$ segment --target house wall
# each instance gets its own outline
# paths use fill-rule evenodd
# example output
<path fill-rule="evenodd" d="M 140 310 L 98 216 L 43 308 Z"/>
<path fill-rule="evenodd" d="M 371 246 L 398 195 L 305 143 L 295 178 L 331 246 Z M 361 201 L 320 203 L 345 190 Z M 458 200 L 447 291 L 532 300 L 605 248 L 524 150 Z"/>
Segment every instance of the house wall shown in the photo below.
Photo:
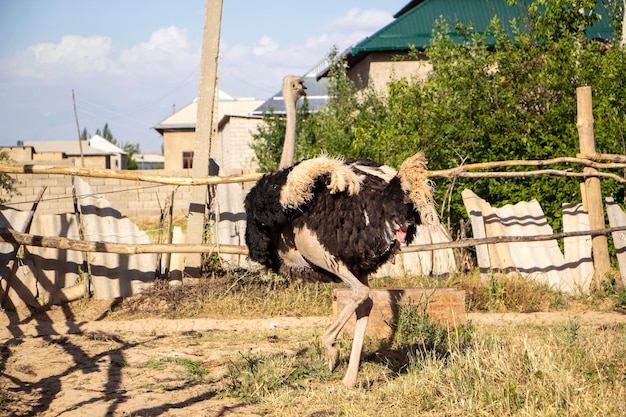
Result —
<path fill-rule="evenodd" d="M 257 172 L 258 167 L 255 154 L 251 147 L 252 139 L 252 133 L 256 132 L 259 124 L 264 122 L 259 118 L 255 118 L 231 116 L 226 124 L 220 129 L 214 158 L 219 161 L 220 167 L 219 175 L 237 175 Z"/>
<path fill-rule="evenodd" d="M 369 86 L 381 90 L 386 90 L 386 85 L 389 81 L 406 77 L 407 79 L 415 78 L 419 80 L 423 80 L 433 67 L 424 55 L 419 55 L 417 60 L 395 61 L 397 54 L 389 52 L 369 53 L 362 61 L 361 61 L 348 70 L 348 76 L 359 89 Z"/>
<path fill-rule="evenodd" d="M 30 146 L 16 146 L 14 147 L 1 147 L 0 151 L 5 151 L 13 161 L 28 161 L 33 159 L 34 149 Z"/>
<path fill-rule="evenodd" d="M 73 165 L 79 167 L 83 166 L 82 159 L 86 168 L 99 169 L 119 169 L 111 166 L 111 155 L 84 155 L 83 159 L 79 156 L 74 156 L 66 157 L 63 151 L 55 152 L 47 152 L 35 153 L 32 146 L 18 146 L 14 147 L 2 147 L 0 150 L 8 152 L 10 158 L 18 163 L 26 164 L 33 163 L 37 164 L 60 165 Z M 116 157 L 121 161 L 121 156 Z M 117 162 L 118 165 L 122 162 Z"/>
<path fill-rule="evenodd" d="M 195 138 L 195 130 L 182 130 L 178 131 L 163 131 L 164 149 L 164 169 L 168 171 L 177 170 L 181 170 L 183 166 L 182 163 L 182 156 L 184 151 L 193 151 Z"/>
<path fill-rule="evenodd" d="M 79 156 L 74 156 L 67 158 L 73 162 L 73 166 L 82 167 L 94 169 L 118 169 L 111 166 L 111 160 L 110 155 L 98 155 L 96 156 L 85 156 L 82 158 Z M 51 159 L 50 157 L 45 159 Z M 84 166 L 82 164 L 84 160 Z"/>
<path fill-rule="evenodd" d="M 48 160 L 59 160 L 66 159 L 64 156 L 63 152 L 46 152 L 44 153 L 34 153 L 31 158 L 33 161 Z M 17 159 L 16 160 L 20 162 L 22 161 L 18 159 Z"/>

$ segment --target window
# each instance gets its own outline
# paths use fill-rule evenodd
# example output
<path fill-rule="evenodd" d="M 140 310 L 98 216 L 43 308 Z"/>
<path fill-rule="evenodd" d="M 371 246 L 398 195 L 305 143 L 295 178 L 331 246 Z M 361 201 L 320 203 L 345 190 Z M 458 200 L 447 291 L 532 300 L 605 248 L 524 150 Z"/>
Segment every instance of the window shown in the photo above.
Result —
<path fill-rule="evenodd" d="M 183 169 L 191 169 L 193 164 L 193 160 L 194 152 L 192 151 L 182 152 L 182 165 Z"/>

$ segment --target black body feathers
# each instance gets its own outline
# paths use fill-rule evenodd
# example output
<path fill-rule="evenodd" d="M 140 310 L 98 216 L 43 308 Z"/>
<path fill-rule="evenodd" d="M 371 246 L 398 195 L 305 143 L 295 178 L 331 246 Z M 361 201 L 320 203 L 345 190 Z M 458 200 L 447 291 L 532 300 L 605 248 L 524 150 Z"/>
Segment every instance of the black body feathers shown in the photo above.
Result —
<path fill-rule="evenodd" d="M 285 249 L 298 254 L 293 235 L 304 228 L 311 231 L 328 255 L 341 262 L 360 280 L 364 280 L 398 251 L 400 246 L 397 237 L 410 243 L 414 237 L 416 225 L 421 223 L 420 215 L 394 171 L 374 161 L 348 159 L 338 161 L 343 165 L 340 170 L 328 169 L 318 172 L 311 173 L 315 166 L 306 169 L 306 173 L 311 179 L 308 189 L 311 197 L 303 197 L 297 206 L 284 206 L 286 184 L 306 168 L 297 165 L 263 176 L 248 194 L 244 202 L 247 219 L 247 226 L 245 238 L 250 258 L 277 272 L 306 279 L 340 281 L 326 267 L 313 264 L 303 257 L 294 262 L 294 256 L 284 256 Z M 333 175 L 354 176 L 361 183 L 357 191 L 330 186 Z M 398 228 L 407 235 L 396 235 Z"/>

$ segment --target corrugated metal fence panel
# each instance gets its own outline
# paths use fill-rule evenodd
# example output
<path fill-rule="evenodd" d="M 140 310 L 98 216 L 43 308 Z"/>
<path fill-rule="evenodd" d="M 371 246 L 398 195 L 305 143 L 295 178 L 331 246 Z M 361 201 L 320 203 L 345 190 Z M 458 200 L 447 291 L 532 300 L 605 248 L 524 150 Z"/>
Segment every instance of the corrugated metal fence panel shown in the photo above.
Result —
<path fill-rule="evenodd" d="M 619 231 L 617 232 L 613 232 L 612 235 L 615 247 L 622 280 L 626 287 L 626 231 Z M 626 226 L 626 215 L 612 198 L 608 197 L 605 199 L 606 203 L 606 207 L 610 225 L 611 227 Z"/>
<path fill-rule="evenodd" d="M 233 183 L 231 184 L 220 184 L 216 186 L 216 195 L 214 200 L 216 216 L 212 229 L 214 232 L 212 236 L 212 242 L 221 244 L 245 246 L 244 236 L 246 224 L 246 217 L 243 204 L 246 193 L 241 183 Z M 220 254 L 221 259 L 229 263 L 230 266 L 244 266 L 246 263 L 246 256 L 233 254 Z"/>
<path fill-rule="evenodd" d="M 77 284 L 82 277 L 82 272 L 86 272 L 83 266 L 83 253 L 80 252 L 41 247 L 28 247 L 28 258 L 32 260 L 35 268 L 40 301 L 44 304 L 61 289 Z M 74 214 L 67 213 L 59 215 L 35 215 L 30 232 L 37 235 L 46 236 L 59 236 L 74 239 L 79 239 L 77 219 Z"/>
<path fill-rule="evenodd" d="M 555 288 L 568 293 L 588 291 L 588 285 L 585 289 L 585 283 L 576 280 L 572 271 L 584 265 L 588 268 L 580 259 L 574 262 L 566 260 L 556 240 L 533 242 L 511 242 L 489 245 L 489 262 L 484 264 L 484 257 L 478 257 L 479 267 L 483 273 L 492 270 L 505 272 L 516 271 L 527 277 L 547 283 Z M 520 236 L 527 236 L 553 234 L 552 229 L 547 222 L 540 206 L 536 200 L 529 202 L 521 202 L 514 205 L 507 205 L 500 208 L 493 208 L 485 201 L 469 190 L 463 190 L 463 198 L 466 209 L 472 221 L 472 227 L 481 230 L 481 225 L 486 235 L 481 237 Z M 580 270 L 576 273 L 580 277 L 585 277 L 588 269 Z"/>
<path fill-rule="evenodd" d="M 564 249 L 565 261 L 571 273 L 574 286 L 585 294 L 589 292 L 590 286 L 594 273 L 594 268 L 591 255 L 592 251 L 591 236 L 572 236 L 564 238 Z M 584 231 L 590 231 L 589 214 L 584 211 L 582 203 L 563 203 L 563 232 Z"/>
<path fill-rule="evenodd" d="M 452 249 L 441 249 L 443 250 L 411 252 L 403 253 L 396 255 L 394 259 L 381 266 L 377 272 L 372 276 L 376 277 L 395 276 L 444 275 L 456 271 L 456 261 L 454 257 L 454 253 Z M 451 240 L 444 227 L 440 222 L 432 226 L 418 226 L 415 239 L 411 246 L 434 243 L 450 242 Z"/>
<path fill-rule="evenodd" d="M 482 239 L 487 237 L 485 226 L 482 217 L 481 200 L 476 194 L 466 188 L 462 193 L 462 198 L 467 211 L 472 229 L 474 239 Z M 491 263 L 488 245 L 475 245 L 477 262 L 481 275 L 484 279 L 488 278 L 484 275 L 491 269 Z"/>
<path fill-rule="evenodd" d="M 450 248 L 444 249 L 432 251 L 433 265 L 432 274 L 436 276 L 448 274 L 456 271 L 457 267 L 453 249 Z M 431 237 L 432 243 L 439 243 L 450 242 L 451 238 L 444 226 L 440 223 L 438 223 L 431 232 Z"/>
<path fill-rule="evenodd" d="M 35 299 L 37 295 L 36 278 L 30 271 L 30 266 L 21 262 L 15 258 L 15 249 L 14 245 L 0 241 L 0 276 L 2 279 L 0 283 L 2 290 L 2 296 L 6 303 L 2 306 L 7 307 L 10 305 L 17 306 L 23 305 L 25 302 L 31 305 L 35 304 Z M 29 212 L 15 210 L 5 206 L 0 206 L 0 227 L 9 228 L 23 231 L 29 216 Z M 19 276 L 24 276 L 18 280 L 17 276 L 13 276 L 14 272 Z"/>
<path fill-rule="evenodd" d="M 88 254 L 94 294 L 95 299 L 108 299 L 129 296 L 140 292 L 151 284 L 155 278 L 156 262 L 156 254 L 147 254 L 129 255 L 97 252 Z M 75 183 L 81 209 L 85 240 L 116 243 L 139 244 L 147 244 L 152 242 L 145 232 L 139 230 L 136 225 L 117 210 L 102 196 L 95 194 L 94 190 L 84 181 L 77 177 Z"/>

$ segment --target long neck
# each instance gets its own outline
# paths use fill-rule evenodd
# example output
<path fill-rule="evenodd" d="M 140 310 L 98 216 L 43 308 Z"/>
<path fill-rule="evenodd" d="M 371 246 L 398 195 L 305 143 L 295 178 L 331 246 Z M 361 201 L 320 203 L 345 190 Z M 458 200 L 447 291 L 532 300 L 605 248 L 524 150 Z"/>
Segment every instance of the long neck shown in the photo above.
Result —
<path fill-rule="evenodd" d="M 286 90 L 283 95 L 286 113 L 286 131 L 282 154 L 279 168 L 281 169 L 289 167 L 294 163 L 296 139 L 296 101 L 291 90 L 290 94 L 286 94 Z"/>

